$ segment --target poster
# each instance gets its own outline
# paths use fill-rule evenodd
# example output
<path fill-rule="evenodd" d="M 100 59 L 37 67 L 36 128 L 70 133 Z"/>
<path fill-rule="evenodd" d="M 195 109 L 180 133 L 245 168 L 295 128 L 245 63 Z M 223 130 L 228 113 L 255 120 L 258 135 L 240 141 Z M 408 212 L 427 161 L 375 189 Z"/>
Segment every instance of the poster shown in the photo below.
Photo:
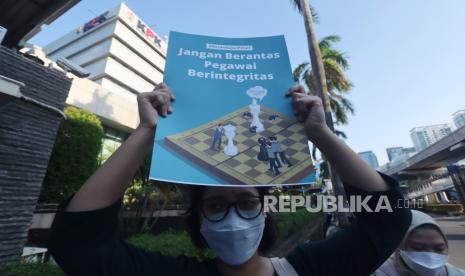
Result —
<path fill-rule="evenodd" d="M 286 90 L 293 85 L 292 74 L 284 36 L 278 36 L 251 38 L 232 38 L 212 37 L 170 32 L 168 50 L 164 76 L 164 81 L 170 88 L 177 100 L 173 103 L 173 115 L 159 119 L 155 139 L 150 174 L 150 179 L 183 184 L 220 185 L 285 185 L 308 184 L 316 182 L 314 168 L 303 126 L 295 117 L 291 108 L 291 99 L 285 97 Z"/>

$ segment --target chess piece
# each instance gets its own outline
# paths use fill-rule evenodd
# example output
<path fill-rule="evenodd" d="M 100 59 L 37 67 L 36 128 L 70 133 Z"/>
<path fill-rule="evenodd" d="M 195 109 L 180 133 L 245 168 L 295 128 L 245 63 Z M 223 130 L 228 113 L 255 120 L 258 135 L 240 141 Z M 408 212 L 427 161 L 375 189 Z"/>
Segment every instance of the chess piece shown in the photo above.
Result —
<path fill-rule="evenodd" d="M 235 132 L 236 128 L 235 126 L 229 124 L 223 127 L 224 131 L 224 134 L 228 140 L 227 144 L 224 148 L 224 153 L 229 156 L 233 156 L 237 154 L 238 152 L 238 150 L 234 143 L 233 139 L 236 134 Z"/>
<path fill-rule="evenodd" d="M 259 147 L 260 149 L 258 154 L 257 159 L 261 161 L 268 161 L 268 158 L 266 144 L 266 138 L 264 137 L 260 137 L 258 140 Z"/>
<path fill-rule="evenodd" d="M 250 127 L 256 127 L 256 133 L 259 133 L 264 131 L 265 130 L 263 125 L 260 120 L 259 116 L 261 107 L 257 104 L 257 100 L 254 98 L 251 105 L 249 105 L 250 112 L 252 115 L 252 122 Z"/>
<path fill-rule="evenodd" d="M 261 106 L 256 102 L 258 101 L 262 101 L 263 99 L 267 94 L 267 90 L 263 87 L 259 86 L 255 86 L 247 90 L 247 94 L 252 100 L 252 104 L 249 105 L 250 113 L 252 116 L 252 122 L 250 126 L 252 129 L 252 127 L 256 127 L 256 133 L 259 133 L 265 131 L 264 126 L 260 120 L 260 114 Z"/>

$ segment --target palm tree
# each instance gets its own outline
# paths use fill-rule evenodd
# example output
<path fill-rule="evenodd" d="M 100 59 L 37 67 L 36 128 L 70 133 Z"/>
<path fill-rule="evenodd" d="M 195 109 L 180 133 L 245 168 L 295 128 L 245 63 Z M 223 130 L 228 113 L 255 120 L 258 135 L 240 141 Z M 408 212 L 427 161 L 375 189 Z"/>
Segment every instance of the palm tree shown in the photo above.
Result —
<path fill-rule="evenodd" d="M 348 79 L 343 72 L 349 68 L 348 60 L 344 53 L 333 48 L 333 43 L 340 41 L 340 37 L 335 35 L 325 37 L 320 41 L 319 46 L 323 63 L 327 85 L 327 95 L 330 105 L 330 111 L 335 119 L 335 124 L 340 125 L 347 124 L 348 120 L 348 115 L 354 113 L 354 109 L 353 104 L 344 96 L 352 89 L 353 85 Z M 297 66 L 293 73 L 294 77 L 294 81 L 304 83 L 312 94 L 318 95 L 316 81 L 314 72 L 308 62 L 306 62 Z M 333 130 L 339 134 L 344 134 L 339 131 Z"/>
<path fill-rule="evenodd" d="M 322 100 L 325 113 L 326 122 L 329 128 L 334 131 L 334 127 L 332 117 L 331 106 L 328 95 L 328 90 L 325 71 L 324 68 L 319 45 L 314 28 L 313 21 L 314 20 L 311 7 L 310 6 L 308 0 L 292 0 L 291 2 L 299 11 L 302 15 L 304 19 L 308 43 L 311 65 L 314 76 L 313 79 L 317 94 Z M 327 166 L 331 176 L 335 194 L 344 196 L 345 192 L 340 178 L 332 171 L 330 166 Z M 339 221 L 342 226 L 348 225 L 348 218 L 346 213 L 339 213 L 338 215 Z"/>
<path fill-rule="evenodd" d="M 329 127 L 333 130 L 333 124 L 330 112 L 330 104 L 329 100 L 327 96 L 327 85 L 324 68 L 321 56 L 319 45 L 316 34 L 314 28 L 314 19 L 317 19 L 317 14 L 313 13 L 308 0 L 292 0 L 291 2 L 295 7 L 302 15 L 304 19 L 308 43 L 311 66 L 314 72 L 314 82 L 317 94 L 322 100 L 324 104 L 324 108 L 326 113 L 326 120 Z"/>

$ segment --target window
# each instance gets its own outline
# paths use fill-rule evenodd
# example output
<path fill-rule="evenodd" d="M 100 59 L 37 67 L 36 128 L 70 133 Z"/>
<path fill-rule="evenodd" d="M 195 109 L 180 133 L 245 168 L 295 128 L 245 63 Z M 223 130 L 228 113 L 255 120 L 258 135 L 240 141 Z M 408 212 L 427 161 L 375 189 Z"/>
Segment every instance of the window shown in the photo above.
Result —
<path fill-rule="evenodd" d="M 105 126 L 104 127 L 104 137 L 102 141 L 102 147 L 99 158 L 99 163 L 102 164 L 115 152 L 124 141 L 127 138 L 128 134 L 122 131 L 112 128 Z"/>

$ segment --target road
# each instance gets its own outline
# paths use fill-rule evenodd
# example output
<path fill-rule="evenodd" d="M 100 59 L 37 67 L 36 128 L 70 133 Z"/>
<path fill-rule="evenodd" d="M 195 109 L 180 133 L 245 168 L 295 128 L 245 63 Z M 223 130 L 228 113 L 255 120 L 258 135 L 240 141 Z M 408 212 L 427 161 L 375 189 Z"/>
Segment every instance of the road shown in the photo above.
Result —
<path fill-rule="evenodd" d="M 465 269 L 465 215 L 460 217 L 435 217 L 438 223 L 440 224 L 448 239 L 449 245 L 449 263 L 459 267 Z"/>

